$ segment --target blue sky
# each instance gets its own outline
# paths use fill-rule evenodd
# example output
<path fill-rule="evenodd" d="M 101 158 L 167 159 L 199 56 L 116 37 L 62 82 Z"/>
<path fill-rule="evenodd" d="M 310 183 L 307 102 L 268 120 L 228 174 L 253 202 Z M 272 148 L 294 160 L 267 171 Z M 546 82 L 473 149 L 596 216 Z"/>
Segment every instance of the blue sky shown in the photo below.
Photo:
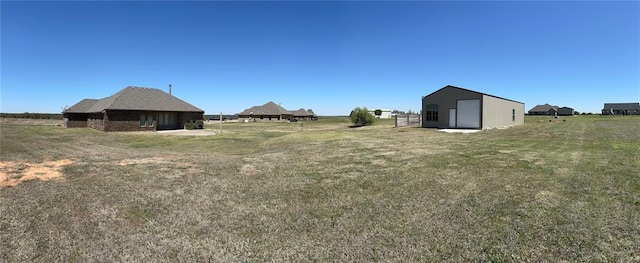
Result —
<path fill-rule="evenodd" d="M 449 84 L 523 102 L 526 110 L 543 103 L 574 107 L 577 111 L 599 112 L 605 102 L 640 102 L 640 2 L 363 2 L 2 2 L 1 7 L 0 71 L 1 75 L 0 112 L 56 112 L 85 98 L 105 98 L 130 85 L 166 89 L 171 82 L 174 95 L 203 109 L 208 114 L 233 114 L 255 105 L 273 101 L 288 109 L 310 108 L 320 115 L 346 115 L 356 106 L 416 111 L 421 108 L 421 97 Z"/>

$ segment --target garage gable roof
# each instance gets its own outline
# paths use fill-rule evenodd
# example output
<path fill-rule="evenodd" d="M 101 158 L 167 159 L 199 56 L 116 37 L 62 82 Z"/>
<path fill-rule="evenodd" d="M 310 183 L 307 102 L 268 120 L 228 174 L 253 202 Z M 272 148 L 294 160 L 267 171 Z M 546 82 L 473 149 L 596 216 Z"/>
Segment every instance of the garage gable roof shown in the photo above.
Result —
<path fill-rule="evenodd" d="M 479 94 L 488 96 L 500 99 L 514 102 L 522 104 L 524 104 L 525 103 L 521 102 L 492 95 L 480 92 L 467 89 L 451 85 L 448 85 L 444 87 L 433 92 L 428 95 L 427 95 L 423 97 L 427 97 L 437 93 L 445 89 L 457 89 L 466 91 Z"/>

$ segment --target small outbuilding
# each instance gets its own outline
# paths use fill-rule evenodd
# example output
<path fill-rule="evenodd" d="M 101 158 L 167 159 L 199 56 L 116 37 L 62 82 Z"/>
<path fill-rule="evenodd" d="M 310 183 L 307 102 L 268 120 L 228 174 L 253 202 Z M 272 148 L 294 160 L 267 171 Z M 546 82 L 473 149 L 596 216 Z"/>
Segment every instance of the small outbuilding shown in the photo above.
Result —
<path fill-rule="evenodd" d="M 422 127 L 431 128 L 455 128 L 478 129 L 487 129 L 511 126 L 524 124 L 524 103 L 483 93 L 454 86 L 448 85 L 422 98 Z"/>
<path fill-rule="evenodd" d="M 64 125 L 68 128 L 87 127 L 102 131 L 150 131 L 176 129 L 182 129 L 188 122 L 202 120 L 204 111 L 159 89 L 129 86 L 109 97 L 101 99 L 85 99 L 68 108 L 63 111 Z"/>
<path fill-rule="evenodd" d="M 373 115 L 377 118 L 383 119 L 387 119 L 392 118 L 392 110 L 388 109 L 368 109 L 369 113 Z M 375 113 L 379 110 L 380 111 L 380 115 L 376 115 Z"/>

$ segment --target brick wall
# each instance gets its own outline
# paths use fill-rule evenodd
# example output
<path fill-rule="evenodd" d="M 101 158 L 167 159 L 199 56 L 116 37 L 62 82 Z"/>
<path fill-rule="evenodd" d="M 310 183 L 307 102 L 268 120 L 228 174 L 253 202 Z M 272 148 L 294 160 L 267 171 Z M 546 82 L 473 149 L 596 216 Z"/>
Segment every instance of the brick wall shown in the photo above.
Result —
<path fill-rule="evenodd" d="M 75 113 L 65 113 L 64 115 L 63 113 L 65 127 L 68 128 L 82 128 L 87 127 L 87 114 Z"/>
<path fill-rule="evenodd" d="M 112 131 L 156 131 L 157 123 L 157 116 L 156 112 L 146 111 L 127 111 L 111 110 L 107 110 L 104 116 L 104 127 L 102 130 L 107 132 Z M 140 122 L 140 115 L 150 116 L 149 115 L 153 116 L 153 125 L 144 127 L 141 127 Z"/>
<path fill-rule="evenodd" d="M 104 119 L 103 131 L 156 131 L 158 123 L 158 112 L 152 111 L 129 111 L 107 110 Z M 186 123 L 192 120 L 203 120 L 203 112 L 181 112 L 177 114 L 178 120 L 178 129 L 184 128 Z M 144 115 L 145 117 L 152 116 L 153 120 L 152 125 L 145 125 L 141 128 L 140 121 L 140 115 Z"/>
<path fill-rule="evenodd" d="M 86 123 L 86 127 L 87 127 L 102 131 L 104 130 L 104 126 L 103 115 L 102 113 L 94 113 L 88 115 Z"/>

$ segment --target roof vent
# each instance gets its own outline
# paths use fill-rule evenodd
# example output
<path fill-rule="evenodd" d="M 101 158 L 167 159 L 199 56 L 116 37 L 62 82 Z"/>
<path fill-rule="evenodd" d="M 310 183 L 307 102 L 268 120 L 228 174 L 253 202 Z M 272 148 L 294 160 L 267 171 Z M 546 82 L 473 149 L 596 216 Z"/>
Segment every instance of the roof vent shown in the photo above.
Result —
<path fill-rule="evenodd" d="M 173 94 L 172 93 L 172 86 L 173 85 L 169 84 L 169 95 Z"/>

